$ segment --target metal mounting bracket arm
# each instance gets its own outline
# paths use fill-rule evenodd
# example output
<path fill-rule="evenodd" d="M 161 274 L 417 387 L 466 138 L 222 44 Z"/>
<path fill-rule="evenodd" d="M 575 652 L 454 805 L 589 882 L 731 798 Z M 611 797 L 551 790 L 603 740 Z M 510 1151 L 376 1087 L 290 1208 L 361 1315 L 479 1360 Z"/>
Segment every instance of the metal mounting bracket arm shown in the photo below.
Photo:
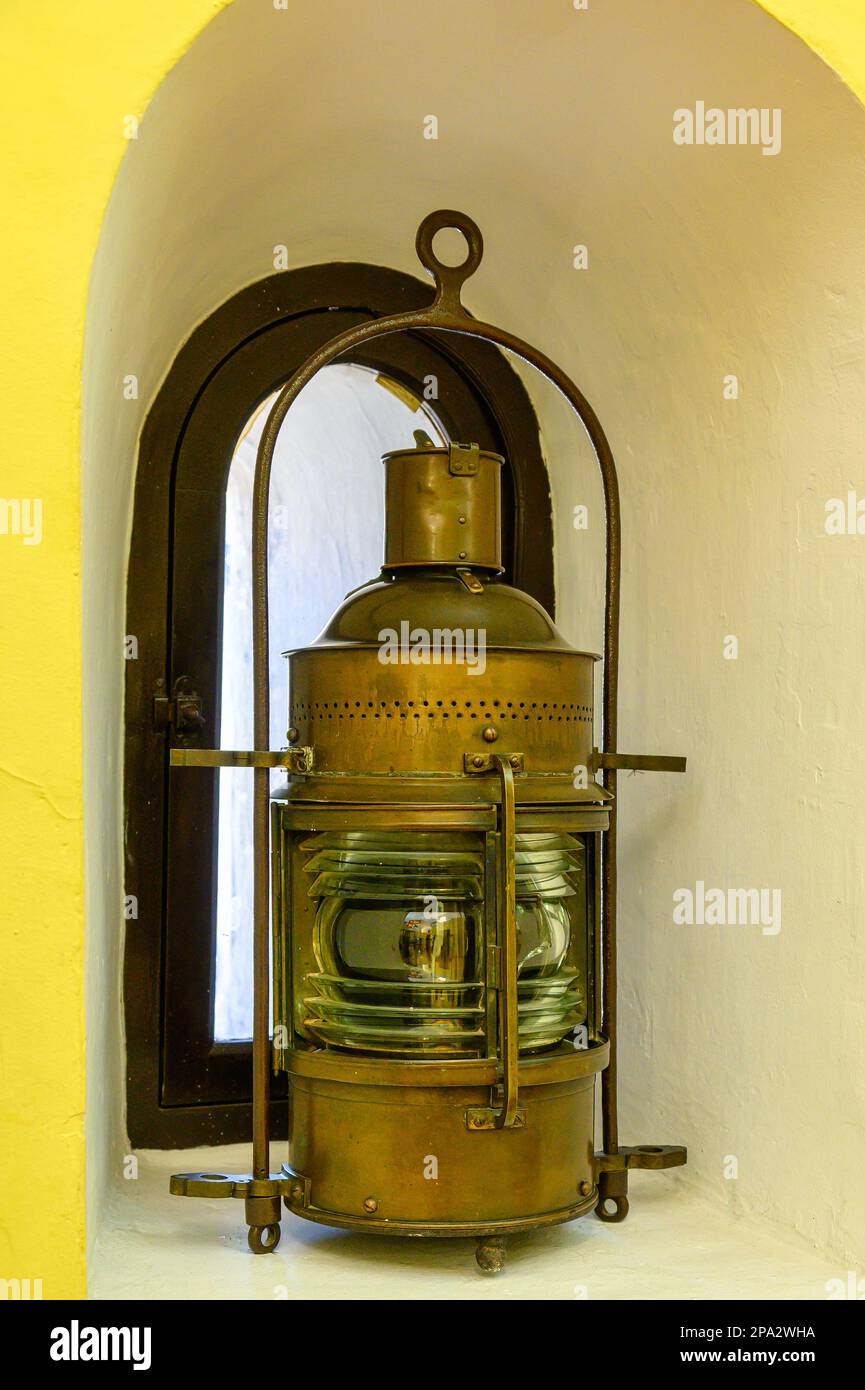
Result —
<path fill-rule="evenodd" d="M 648 771 L 682 773 L 686 771 L 686 757 L 665 755 L 646 755 L 624 754 L 594 750 L 592 771 L 600 770 L 613 771 Z"/>

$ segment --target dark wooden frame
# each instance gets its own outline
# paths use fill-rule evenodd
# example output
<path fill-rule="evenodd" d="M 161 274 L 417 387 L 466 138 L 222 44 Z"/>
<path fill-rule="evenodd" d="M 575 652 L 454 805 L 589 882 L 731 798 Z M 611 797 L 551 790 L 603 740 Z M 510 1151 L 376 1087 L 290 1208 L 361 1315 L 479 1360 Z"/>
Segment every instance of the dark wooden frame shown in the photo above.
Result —
<path fill-rule="evenodd" d="M 218 675 L 219 606 L 202 604 L 201 583 L 213 583 L 214 549 L 222 546 L 225 476 L 241 429 L 253 408 L 288 377 L 311 351 L 351 323 L 428 304 L 432 290 L 421 281 L 393 270 L 356 264 L 333 264 L 274 275 L 238 293 L 204 322 L 181 349 L 144 423 L 139 452 L 128 584 L 126 631 L 138 639 L 138 658 L 127 663 L 125 772 L 126 892 L 138 898 L 138 918 L 127 924 L 123 979 L 127 1041 L 127 1110 L 130 1139 L 135 1146 L 174 1147 L 241 1140 L 250 1134 L 249 1044 L 211 1045 L 204 1057 L 200 1022 L 209 1005 L 209 964 L 201 958 L 199 931 L 165 933 L 167 915 L 195 909 L 197 893 L 212 891 L 215 774 L 201 772 L 168 785 L 169 744 L 217 746 L 218 700 L 205 699 L 205 724 L 198 736 L 178 737 L 154 726 L 153 696 L 171 691 L 172 683 L 211 653 L 204 683 L 212 691 Z M 535 413 L 518 376 L 502 354 L 490 345 L 454 336 L 420 334 L 382 340 L 357 359 L 417 389 L 419 369 L 435 359 L 450 385 L 433 407 L 452 436 L 465 420 L 483 446 L 505 453 L 505 548 L 509 578 L 554 611 L 551 502 Z M 285 1101 L 274 1098 L 274 1133 L 285 1127 Z M 197 604 L 194 626 L 182 616 L 189 604 Z M 186 852 L 195 872 L 176 868 Z M 211 544 L 188 543 L 193 532 Z"/>

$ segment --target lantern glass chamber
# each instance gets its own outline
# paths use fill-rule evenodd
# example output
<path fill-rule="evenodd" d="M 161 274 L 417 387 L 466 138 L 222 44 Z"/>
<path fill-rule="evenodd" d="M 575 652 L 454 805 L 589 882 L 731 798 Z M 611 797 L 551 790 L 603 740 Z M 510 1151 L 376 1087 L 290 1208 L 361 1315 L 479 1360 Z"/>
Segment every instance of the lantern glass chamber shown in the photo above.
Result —
<path fill-rule="evenodd" d="M 317 968 L 301 980 L 300 1032 L 315 1043 L 392 1055 L 482 1056 L 486 1051 L 485 908 L 485 855 L 481 836 L 360 831 L 316 835 L 300 841 L 305 889 L 315 906 L 314 951 Z M 523 833 L 516 839 L 516 896 L 520 1050 L 527 1054 L 559 1043 L 586 1021 L 587 940 L 591 924 L 586 845 L 579 836 L 550 833 Z"/>

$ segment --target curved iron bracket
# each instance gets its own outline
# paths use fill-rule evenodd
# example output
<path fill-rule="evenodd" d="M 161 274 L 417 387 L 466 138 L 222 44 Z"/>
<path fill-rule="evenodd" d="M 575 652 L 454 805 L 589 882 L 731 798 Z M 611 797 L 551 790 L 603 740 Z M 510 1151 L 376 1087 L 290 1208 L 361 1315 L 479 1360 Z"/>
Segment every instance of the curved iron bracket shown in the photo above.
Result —
<path fill-rule="evenodd" d="M 343 332 L 317 350 L 292 376 L 277 396 L 262 433 L 256 461 L 252 510 L 254 749 L 246 764 L 254 767 L 253 847 L 254 883 L 253 1060 L 253 1181 L 269 1183 L 269 1127 L 270 1061 L 269 1012 L 269 759 L 268 550 L 269 491 L 277 437 L 289 410 L 306 385 L 322 369 L 363 344 L 397 332 L 420 330 L 461 334 L 490 342 L 521 359 L 548 379 L 571 405 L 590 438 L 600 469 L 605 500 L 606 545 L 603 696 L 603 751 L 597 762 L 608 791 L 615 797 L 618 757 L 616 753 L 621 549 L 618 479 L 611 449 L 595 412 L 574 382 L 548 357 L 512 333 L 472 317 L 461 301 L 462 286 L 481 264 L 484 240 L 474 220 L 457 210 L 437 210 L 422 220 L 415 240 L 418 257 L 435 282 L 435 295 L 430 307 L 372 320 Z M 616 1036 L 616 819 L 614 798 L 602 844 L 602 1027 L 610 1048 L 610 1060 L 601 1077 L 604 1154 L 612 1156 L 618 1152 Z M 434 253 L 434 237 L 445 228 L 460 230 L 468 246 L 465 262 L 449 267 Z M 509 1052 L 504 1069 L 504 1118 L 495 1124 L 517 1125 L 516 1070 Z M 247 1197 L 247 1202 L 276 1200 L 274 1194 L 267 1198 Z M 187 1182 L 172 1189 L 193 1194 Z M 252 1248 L 264 1250 L 275 1246 L 259 1241 Z M 501 776 L 513 778 L 512 769 L 501 766 Z M 516 1048 L 515 1029 L 507 1047 Z M 254 1228 L 261 1235 L 260 1214 Z"/>
<path fill-rule="evenodd" d="M 476 223 L 464 213 L 448 209 L 432 212 L 421 223 L 415 240 L 418 257 L 435 282 L 436 293 L 430 307 L 372 320 L 340 334 L 316 351 L 294 374 L 278 394 L 262 433 L 256 461 L 252 514 L 254 748 L 266 751 L 269 737 L 268 570 L 268 508 L 273 459 L 279 431 L 294 401 L 316 373 L 362 344 L 393 333 L 419 329 L 463 334 L 490 342 L 515 355 L 541 373 L 560 391 L 582 422 L 596 454 L 602 478 L 606 517 L 606 553 L 603 696 L 603 752 L 616 752 L 620 582 L 620 507 L 617 475 L 612 452 L 597 415 L 578 387 L 550 358 L 515 335 L 492 324 L 474 319 L 461 302 L 463 283 L 477 270 L 483 255 L 483 239 Z M 253 1169 L 264 1176 L 269 1166 L 268 1112 L 269 1100 L 269 924 L 268 895 L 269 784 L 267 770 L 256 767 L 254 794 L 254 918 Z M 618 1145 L 616 1105 L 616 832 L 614 802 L 602 850 L 603 1030 L 610 1043 L 610 1063 L 602 1075 L 603 1148 L 613 1153 Z M 434 252 L 435 234 L 447 227 L 463 233 L 469 253 L 461 266 L 446 266 Z M 604 785 L 615 795 L 616 770 L 604 770 Z"/>

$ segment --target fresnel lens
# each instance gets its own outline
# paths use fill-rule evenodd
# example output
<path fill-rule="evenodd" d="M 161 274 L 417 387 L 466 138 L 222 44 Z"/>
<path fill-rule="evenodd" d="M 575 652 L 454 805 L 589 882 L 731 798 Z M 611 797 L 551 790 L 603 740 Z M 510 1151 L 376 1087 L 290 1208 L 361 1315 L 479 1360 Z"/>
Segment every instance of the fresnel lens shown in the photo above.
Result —
<path fill-rule="evenodd" d="M 374 1232 L 476 1237 L 481 1268 L 501 1268 L 506 1234 L 568 1220 L 595 1209 L 604 1220 L 621 1220 L 627 1212 L 627 1169 L 668 1167 L 686 1160 L 681 1147 L 618 1145 L 615 1083 L 615 773 L 619 767 L 682 770 L 683 759 L 620 755 L 615 748 L 619 541 L 618 495 L 610 450 L 589 405 L 557 367 L 509 334 L 470 318 L 460 303 L 460 286 L 481 260 L 480 234 L 469 218 L 438 212 L 421 224 L 417 249 L 439 288 L 432 307 L 353 328 L 319 351 L 282 391 L 262 440 L 254 499 L 256 752 L 177 752 L 176 763 L 255 767 L 256 910 L 253 1174 L 182 1174 L 171 1181 L 182 1196 L 244 1196 L 253 1250 L 275 1248 L 281 1205 L 313 1221 Z M 267 752 L 266 497 L 276 432 L 293 400 L 315 371 L 370 337 L 415 327 L 471 334 L 510 348 L 554 380 L 583 420 L 599 455 L 607 504 L 607 587 L 603 751 L 594 748 L 594 654 L 571 649 L 540 604 L 503 579 L 500 512 L 502 457 L 470 443 L 438 448 L 420 434 L 415 448 L 386 454 L 386 543 L 381 575 L 350 595 L 313 646 L 289 653 L 288 750 Z M 268 1075 L 271 1068 L 289 1075 L 290 1136 L 287 1163 L 271 1173 L 268 1149 Z M 435 231 L 459 226 L 470 246 L 464 267 L 444 268 L 431 250 Z M 594 1089 L 602 1075 L 603 1146 L 594 1151 Z M 288 786 L 268 804 L 268 768 L 286 766 Z M 272 980 L 273 1031 L 267 1020 Z"/>

